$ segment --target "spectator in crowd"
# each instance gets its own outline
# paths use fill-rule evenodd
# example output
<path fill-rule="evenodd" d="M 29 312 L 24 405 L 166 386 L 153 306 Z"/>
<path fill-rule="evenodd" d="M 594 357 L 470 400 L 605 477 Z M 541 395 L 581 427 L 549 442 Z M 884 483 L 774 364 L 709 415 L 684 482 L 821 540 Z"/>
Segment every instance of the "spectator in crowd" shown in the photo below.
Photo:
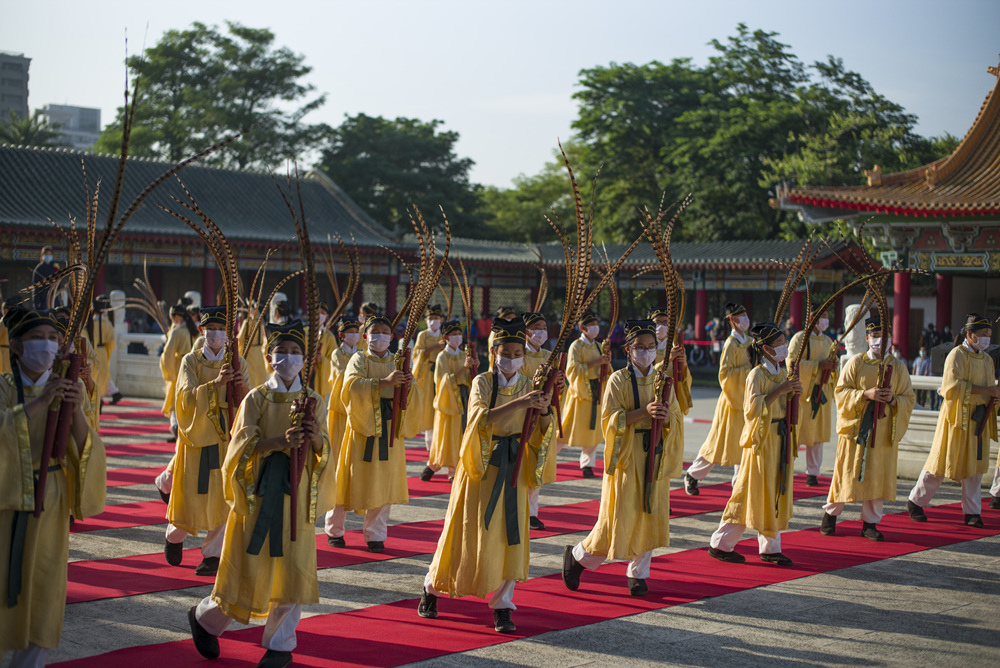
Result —
<path fill-rule="evenodd" d="M 905 362 L 902 358 L 901 351 L 897 344 L 892 344 L 890 350 L 890 354 L 898 360 Z"/>
<path fill-rule="evenodd" d="M 785 323 L 783 329 L 786 340 L 790 340 L 792 336 L 796 333 L 796 329 L 791 318 L 788 318 Z"/>
<path fill-rule="evenodd" d="M 917 358 L 913 360 L 911 375 L 916 376 L 931 376 L 931 368 L 930 357 L 928 353 L 928 349 L 926 345 L 921 345 Z M 925 390 L 916 390 L 917 403 L 921 406 L 926 407 L 929 396 L 932 392 Z"/>
<path fill-rule="evenodd" d="M 933 348 L 941 343 L 941 335 L 936 331 L 933 323 L 928 323 L 921 336 L 921 345 L 925 348 L 928 356 Z"/>
<path fill-rule="evenodd" d="M 40 261 L 34 268 L 32 272 L 32 284 L 36 283 L 47 278 L 58 271 L 59 267 L 54 261 L 53 256 L 53 251 L 51 246 L 44 246 L 41 251 Z M 47 297 L 51 286 L 41 289 L 35 289 L 33 296 L 33 300 L 36 308 L 41 309 L 47 308 Z M 56 306 L 62 305 L 57 302 Z"/>

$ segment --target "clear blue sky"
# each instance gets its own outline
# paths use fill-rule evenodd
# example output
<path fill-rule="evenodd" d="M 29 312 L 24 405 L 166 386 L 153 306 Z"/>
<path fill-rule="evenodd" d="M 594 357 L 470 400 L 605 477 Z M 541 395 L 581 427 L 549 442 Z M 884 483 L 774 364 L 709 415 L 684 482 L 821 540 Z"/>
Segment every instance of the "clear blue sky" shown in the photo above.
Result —
<path fill-rule="evenodd" d="M 1000 0 L 850 0 L 811 2 L 806 0 L 578 1 L 354 1 L 244 0 L 236 2 L 174 0 L 169 2 L 99 0 L 95 2 L 2 0 L 0 7 L 0 50 L 22 52 L 31 58 L 29 103 L 33 109 L 51 103 L 100 107 L 106 124 L 122 101 L 124 38 L 127 29 L 130 53 L 138 53 L 144 40 L 151 46 L 166 29 L 186 27 L 194 21 L 220 25 L 227 19 L 274 30 L 277 43 L 303 54 L 314 69 L 307 80 L 329 96 L 326 106 L 310 118 L 337 126 L 347 113 L 439 119 L 462 136 L 457 152 L 476 161 L 471 178 L 478 182 L 506 187 L 518 173 L 533 174 L 550 158 L 557 139 L 569 137 L 576 109 L 572 96 L 580 69 L 615 62 L 646 62 L 686 56 L 703 65 L 712 51 L 707 42 L 734 34 L 737 22 L 778 33 L 807 64 L 833 53 L 872 82 L 876 89 L 918 116 L 920 133 L 964 135 L 995 79 L 985 71 L 1000 59 Z"/>

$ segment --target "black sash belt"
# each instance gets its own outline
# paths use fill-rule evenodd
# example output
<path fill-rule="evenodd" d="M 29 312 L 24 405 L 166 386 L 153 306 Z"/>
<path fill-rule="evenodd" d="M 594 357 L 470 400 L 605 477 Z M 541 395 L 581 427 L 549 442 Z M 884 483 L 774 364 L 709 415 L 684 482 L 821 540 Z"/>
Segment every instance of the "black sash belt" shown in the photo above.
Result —
<path fill-rule="evenodd" d="M 822 405 L 829 403 L 822 386 L 818 384 L 815 384 L 813 389 L 811 398 L 812 408 L 812 418 L 815 420 Z"/>
<path fill-rule="evenodd" d="M 596 428 L 597 413 L 601 400 L 600 393 L 601 389 L 600 384 L 600 378 L 589 380 L 591 395 L 591 409 L 589 427 L 592 430 Z"/>
<path fill-rule="evenodd" d="M 874 425 L 874 414 L 876 401 L 869 401 L 862 418 L 856 442 L 860 445 L 864 446 L 868 445 Z M 875 443 L 871 443 L 871 446 L 874 447 Z"/>
<path fill-rule="evenodd" d="M 498 468 L 498 473 L 494 482 L 484 516 L 486 530 L 488 530 L 501 493 L 504 495 L 504 508 L 507 544 L 511 546 L 520 544 L 519 527 L 518 498 L 514 478 L 514 468 L 519 442 L 519 433 L 506 436 L 494 436 L 493 440 L 497 442 L 494 448 L 488 464 Z"/>
<path fill-rule="evenodd" d="M 971 412 L 971 418 L 976 425 L 977 441 L 977 461 L 982 461 L 983 457 L 983 439 L 982 432 L 979 431 L 979 426 L 987 419 L 986 404 L 980 404 Z"/>
<path fill-rule="evenodd" d="M 467 425 L 467 415 L 469 396 L 469 386 L 459 384 L 459 391 L 461 403 L 461 425 L 463 434 Z"/>
<path fill-rule="evenodd" d="M 26 536 L 29 517 L 33 515 L 33 511 L 15 511 L 13 519 L 11 545 L 9 558 L 8 591 L 7 607 L 12 608 L 16 606 L 22 587 L 24 552 L 26 543 Z M 37 494 L 38 471 L 34 471 L 34 493 Z M 52 465 L 47 469 L 50 473 L 61 469 L 60 465 Z"/>
<path fill-rule="evenodd" d="M 219 443 L 201 448 L 197 487 L 197 494 L 207 494 L 209 489 L 210 471 L 220 469 L 220 460 Z"/>
<path fill-rule="evenodd" d="M 664 446 L 662 438 L 654 454 L 652 478 L 650 482 L 650 473 L 649 469 L 650 465 L 648 455 L 651 444 L 651 429 L 637 429 L 634 433 L 642 436 L 642 442 L 643 452 L 646 454 L 644 471 L 645 475 L 644 479 L 644 510 L 647 514 L 652 512 L 651 503 L 652 490 L 655 483 L 655 470 L 659 465 L 658 459 L 663 457 L 662 456 Z"/>
<path fill-rule="evenodd" d="M 779 514 L 781 497 L 785 495 L 787 491 L 787 477 L 790 442 L 787 423 L 785 418 L 772 419 L 772 424 L 776 426 L 778 435 L 781 442 L 780 453 L 779 472 L 778 491 L 776 497 L 776 518 Z"/>
<path fill-rule="evenodd" d="M 247 550 L 249 554 L 256 555 L 260 553 L 265 538 L 270 533 L 269 552 L 271 557 L 283 557 L 283 539 L 284 495 L 290 495 L 290 457 L 282 452 L 275 452 L 264 460 L 258 482 L 256 496 L 261 497 L 260 508 Z M 290 501 L 295 504 L 296 499 Z"/>
<path fill-rule="evenodd" d="M 380 398 L 381 435 L 379 438 L 379 453 L 378 457 L 379 461 L 388 461 L 388 454 L 390 434 L 391 429 L 390 426 L 393 407 L 392 402 L 392 398 Z M 365 449 L 363 455 L 363 462 L 371 462 L 372 460 L 375 438 L 374 436 L 369 436 L 366 441 Z"/>

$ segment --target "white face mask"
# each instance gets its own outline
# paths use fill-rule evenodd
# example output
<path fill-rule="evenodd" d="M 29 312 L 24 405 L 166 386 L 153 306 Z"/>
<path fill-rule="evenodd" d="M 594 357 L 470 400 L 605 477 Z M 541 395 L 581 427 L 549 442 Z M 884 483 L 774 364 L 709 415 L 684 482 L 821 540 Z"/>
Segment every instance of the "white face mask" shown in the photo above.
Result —
<path fill-rule="evenodd" d="M 822 332 L 826 331 L 829 326 L 829 318 L 820 318 L 818 322 L 818 332 Z"/>
<path fill-rule="evenodd" d="M 369 337 L 369 348 L 374 352 L 381 355 L 390 347 L 391 335 L 387 334 L 371 334 Z"/>
<path fill-rule="evenodd" d="M 788 349 L 787 345 L 781 345 L 773 348 L 774 354 L 775 364 L 779 365 L 786 359 L 787 355 Z"/>
<path fill-rule="evenodd" d="M 498 370 L 506 375 L 511 375 L 518 371 L 523 366 L 524 358 L 510 358 L 502 356 L 497 356 L 496 361 L 496 367 Z"/>
<path fill-rule="evenodd" d="M 668 326 L 663 324 L 659 325 L 656 325 L 656 336 L 658 340 L 664 340 L 668 333 Z"/>
<path fill-rule="evenodd" d="M 737 317 L 734 326 L 741 334 L 745 332 L 749 327 L 750 323 L 748 316 L 742 316 L 742 315 Z"/>
<path fill-rule="evenodd" d="M 19 358 L 19 362 L 27 369 L 35 373 L 43 373 L 51 368 L 58 350 L 58 342 L 53 340 L 45 339 L 22 340 L 23 351 Z"/>
<path fill-rule="evenodd" d="M 529 335 L 531 343 L 537 348 L 540 348 L 548 339 L 548 335 L 547 330 L 529 330 Z"/>
<path fill-rule="evenodd" d="M 644 368 L 650 366 L 655 361 L 656 355 L 656 350 L 632 350 L 631 355 L 633 363 L 635 366 Z"/>
<path fill-rule="evenodd" d="M 989 346 L 991 341 L 991 337 L 979 336 L 977 339 L 975 346 L 980 352 L 985 351 Z"/>
<path fill-rule="evenodd" d="M 345 344 L 352 347 L 356 347 L 360 337 L 360 333 L 356 332 L 348 332 L 343 335 L 343 340 Z"/>
<path fill-rule="evenodd" d="M 877 356 L 880 354 L 881 350 L 882 341 L 881 337 L 869 339 L 869 348 L 873 355 Z"/>
<path fill-rule="evenodd" d="M 428 329 L 436 335 L 440 330 L 442 320 L 437 318 L 428 321 Z"/>
<path fill-rule="evenodd" d="M 42 259 L 44 263 L 51 263 L 53 260 L 53 256 L 50 254 L 46 254 L 42 256 Z"/>
<path fill-rule="evenodd" d="M 204 334 L 206 343 L 207 346 L 213 350 L 219 350 L 226 344 L 226 332 L 222 330 L 206 330 Z"/>
<path fill-rule="evenodd" d="M 318 325 L 322 327 L 325 323 L 327 316 L 326 314 L 320 313 L 318 316 Z"/>
<path fill-rule="evenodd" d="M 449 345 L 453 348 L 457 348 L 462 345 L 463 339 L 463 335 L 452 335 L 448 337 Z"/>
<path fill-rule="evenodd" d="M 585 328 L 588 338 L 592 340 L 598 336 L 599 330 L 599 326 L 595 325 L 592 325 Z"/>
<path fill-rule="evenodd" d="M 298 375 L 303 367 L 303 356 L 299 355 L 280 353 L 273 353 L 271 364 L 277 374 L 287 383 L 292 382 Z"/>

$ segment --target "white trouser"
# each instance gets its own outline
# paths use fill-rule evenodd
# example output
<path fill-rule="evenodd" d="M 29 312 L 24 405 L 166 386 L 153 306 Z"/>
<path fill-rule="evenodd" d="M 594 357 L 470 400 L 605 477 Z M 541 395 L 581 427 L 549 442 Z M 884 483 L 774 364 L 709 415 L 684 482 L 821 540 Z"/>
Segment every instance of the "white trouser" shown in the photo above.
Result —
<path fill-rule="evenodd" d="M 596 460 L 595 453 L 596 455 L 597 446 L 593 446 L 591 447 L 581 448 L 580 461 L 580 468 L 594 467 Z"/>
<path fill-rule="evenodd" d="M 225 523 L 207 532 L 201 548 L 202 553 L 204 558 L 213 557 L 220 558 L 224 538 L 225 528 Z M 166 531 L 166 538 L 167 542 L 175 544 L 182 543 L 188 535 L 188 533 L 172 524 L 168 523 Z"/>
<path fill-rule="evenodd" d="M 113 379 L 109 376 L 108 380 L 107 393 L 108 396 L 112 396 L 120 391 L 119 390 L 115 383 Z"/>
<path fill-rule="evenodd" d="M 176 415 L 176 411 L 172 410 L 169 417 L 170 426 L 173 428 L 177 428 L 179 423 Z"/>
<path fill-rule="evenodd" d="M 537 518 L 539 509 L 539 500 L 541 487 L 535 487 L 537 488 L 530 489 L 528 495 L 529 515 Z"/>
<path fill-rule="evenodd" d="M 688 468 L 687 473 L 696 480 L 701 481 L 712 471 L 716 465 L 699 455 Z M 732 484 L 735 484 L 739 469 L 739 465 L 737 463 L 733 468 Z"/>
<path fill-rule="evenodd" d="M 433 438 L 433 428 L 429 428 L 424 431 L 424 436 L 425 446 L 428 451 L 431 449 Z"/>
<path fill-rule="evenodd" d="M 824 442 L 805 446 L 806 462 L 806 475 L 818 476 L 822 467 Z"/>
<path fill-rule="evenodd" d="M 172 489 L 173 472 L 169 468 L 165 468 L 154 480 L 154 484 L 159 490 L 165 494 L 170 494 Z"/>
<path fill-rule="evenodd" d="M 876 524 L 881 521 L 883 514 L 883 499 L 875 499 L 873 500 L 864 500 L 861 504 L 861 520 L 866 523 Z M 845 502 L 829 502 L 823 505 L 824 511 L 831 516 L 838 517 L 843 511 L 845 507 Z"/>
<path fill-rule="evenodd" d="M 629 561 L 626 573 L 627 578 L 642 579 L 646 579 L 650 577 L 650 570 L 652 555 L 652 550 L 643 553 L 635 557 Z M 572 550 L 573 557 L 587 570 L 595 570 L 603 564 L 606 560 L 605 556 L 589 554 L 584 548 L 581 541 Z"/>
<path fill-rule="evenodd" d="M 990 490 L 991 495 L 995 497 L 1000 495 L 1000 468 L 996 468 L 994 471 L 994 476 L 992 484 Z"/>
<path fill-rule="evenodd" d="M 387 504 L 378 508 L 369 509 L 365 511 L 363 526 L 363 537 L 366 542 L 385 542 L 387 535 L 387 529 L 392 504 Z M 342 506 L 337 506 L 325 515 L 324 526 L 327 535 L 333 537 L 342 537 L 345 532 L 347 509 Z"/>
<path fill-rule="evenodd" d="M 10 666 L 10 668 L 43 668 L 46 664 L 48 649 L 30 643 L 26 649 L 13 651 Z"/>
<path fill-rule="evenodd" d="M 744 525 L 727 523 L 723 522 L 711 537 L 710 546 L 725 552 L 730 552 L 734 550 L 736 545 L 740 540 L 746 528 Z M 758 533 L 759 554 L 773 554 L 781 552 L 780 532 L 773 539 Z"/>
<path fill-rule="evenodd" d="M 933 475 L 923 469 L 909 496 L 909 500 L 922 508 L 928 506 L 937 492 L 944 479 L 943 477 Z M 981 515 L 981 483 L 982 475 L 974 475 L 961 480 L 963 513 L 969 515 Z"/>
<path fill-rule="evenodd" d="M 428 461 L 427 467 L 436 473 L 443 468 L 447 469 L 447 474 L 449 478 L 454 477 L 454 470 L 450 467 L 435 467 L 431 466 L 430 462 Z"/>
<path fill-rule="evenodd" d="M 494 592 L 489 601 L 489 609 L 500 609 L 516 610 L 517 609 L 513 602 L 513 598 L 515 585 L 515 580 L 504 580 L 498 589 Z M 424 585 L 425 592 L 438 597 L 443 597 L 448 595 L 437 590 L 433 586 L 433 582 L 430 577 L 430 572 L 425 576 Z"/>
<path fill-rule="evenodd" d="M 295 603 L 279 603 L 271 602 L 261 643 L 264 648 L 275 651 L 292 652 L 296 646 L 296 628 L 301 616 L 302 605 Z M 196 620 L 209 633 L 217 637 L 222 635 L 232 621 L 208 595 L 196 607 Z"/>

